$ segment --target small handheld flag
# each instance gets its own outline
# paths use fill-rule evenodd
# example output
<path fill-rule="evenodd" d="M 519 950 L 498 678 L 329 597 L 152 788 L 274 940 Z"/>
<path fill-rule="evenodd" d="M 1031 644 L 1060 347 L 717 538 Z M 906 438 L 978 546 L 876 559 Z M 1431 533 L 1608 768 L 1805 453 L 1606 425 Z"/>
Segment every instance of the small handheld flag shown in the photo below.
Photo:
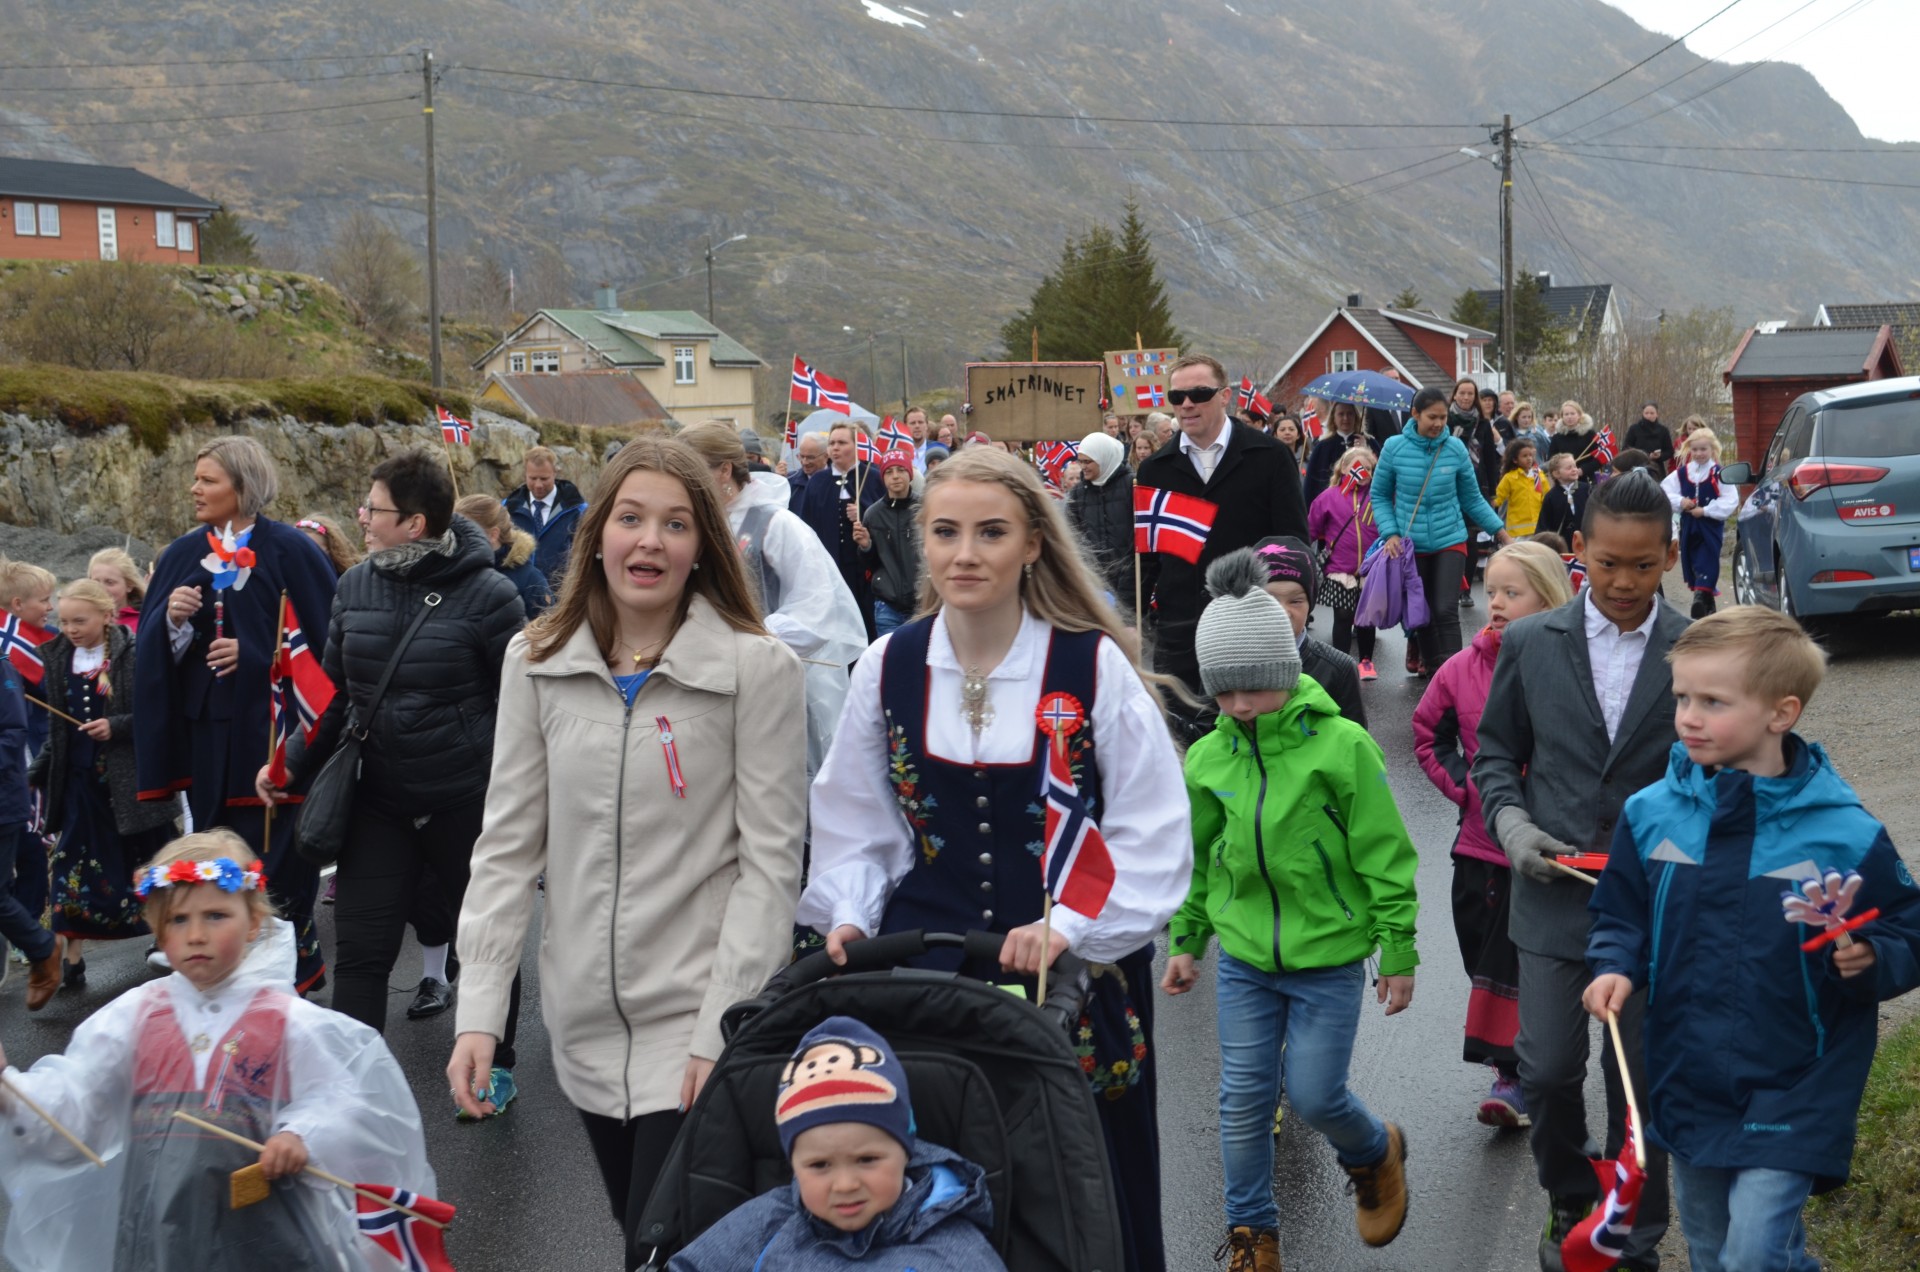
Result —
<path fill-rule="evenodd" d="M 1134 519 L 1136 552 L 1165 552 L 1197 565 L 1219 506 L 1206 500 L 1172 491 L 1137 485 L 1134 489 Z"/>
<path fill-rule="evenodd" d="M 1611 426 L 1602 426 L 1591 444 L 1591 450 L 1595 459 L 1602 465 L 1610 464 L 1618 455 L 1618 444 Z"/>
<path fill-rule="evenodd" d="M 470 445 L 473 426 L 470 422 L 454 415 L 445 408 L 436 406 L 436 415 L 443 434 L 443 441 L 449 444 Z"/>
<path fill-rule="evenodd" d="M 1243 376 L 1238 394 L 1239 404 L 1242 412 L 1253 419 L 1265 419 L 1271 417 L 1273 410 L 1271 402 L 1255 388 L 1250 377 Z"/>
<path fill-rule="evenodd" d="M 846 383 L 819 372 L 797 356 L 793 363 L 790 400 L 802 402 L 809 406 L 826 408 L 844 414 L 851 414 L 850 400 Z"/>
<path fill-rule="evenodd" d="M 1577 557 L 1571 554 L 1565 554 L 1561 558 L 1568 571 L 1570 585 L 1573 592 L 1577 594 L 1585 587 L 1587 579 L 1587 572 L 1583 563 L 1579 561 Z"/>
<path fill-rule="evenodd" d="M 1369 485 L 1371 477 L 1371 467 L 1363 461 L 1355 461 L 1339 479 L 1339 489 L 1350 496 L 1362 491 Z"/>
<path fill-rule="evenodd" d="M 444 1202 L 389 1185 L 355 1184 L 356 1218 L 359 1234 L 397 1267 L 407 1272 L 456 1272 L 444 1249 L 443 1227 L 455 1216 L 455 1208 Z M 383 1205 L 366 1194 L 377 1194 L 393 1204 Z M 420 1215 L 439 1224 L 423 1222 Z M 405 1207 L 411 1214 L 395 1207 Z"/>
<path fill-rule="evenodd" d="M 45 672 L 44 661 L 37 648 L 51 638 L 52 632 L 23 620 L 10 612 L 0 626 L 0 647 L 17 672 L 31 684 L 43 684 Z"/>
<path fill-rule="evenodd" d="M 1561 1255 L 1566 1272 L 1609 1272 L 1624 1260 L 1626 1245 L 1631 1235 L 1646 1174 L 1638 1152 L 1639 1128 L 1631 1111 L 1626 1122 L 1627 1135 L 1619 1156 L 1612 1162 L 1591 1162 L 1605 1194 L 1597 1208 L 1561 1240 Z"/>
<path fill-rule="evenodd" d="M 1323 429 L 1316 407 L 1309 406 L 1302 412 L 1300 420 L 1303 433 L 1310 441 L 1317 441 L 1323 436 Z"/>
<path fill-rule="evenodd" d="M 1049 746 L 1045 779 L 1045 837 L 1042 862 L 1044 886 L 1057 903 L 1091 918 L 1099 915 L 1107 900 L 1116 877 L 1112 860 L 1099 828 L 1088 812 L 1074 782 L 1062 745 Z"/>
<path fill-rule="evenodd" d="M 285 764 L 285 750 L 293 723 L 297 721 L 303 738 L 310 741 L 319 721 L 334 697 L 335 687 L 326 674 L 305 637 L 291 601 L 282 596 L 280 610 L 281 633 L 279 654 L 270 669 L 270 735 L 273 740 L 269 778 L 270 784 L 280 789 L 287 784 L 288 776 Z"/>
<path fill-rule="evenodd" d="M 859 434 L 856 430 L 856 458 L 858 463 L 877 463 L 883 453 L 863 434 Z"/>
<path fill-rule="evenodd" d="M 887 452 L 897 449 L 903 449 L 911 453 L 917 448 L 912 433 L 890 415 L 885 417 L 876 435 L 882 451 Z"/>

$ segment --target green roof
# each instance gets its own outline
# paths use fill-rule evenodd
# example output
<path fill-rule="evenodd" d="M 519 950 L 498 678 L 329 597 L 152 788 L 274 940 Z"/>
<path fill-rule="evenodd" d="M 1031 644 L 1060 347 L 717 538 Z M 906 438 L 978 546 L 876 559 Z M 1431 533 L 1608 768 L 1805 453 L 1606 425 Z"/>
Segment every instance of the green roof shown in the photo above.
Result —
<path fill-rule="evenodd" d="M 692 311 L 659 311 L 547 309 L 548 316 L 607 355 L 615 365 L 653 367 L 665 365 L 663 359 L 633 337 L 638 336 L 651 340 L 698 339 L 710 342 L 710 359 L 714 365 L 757 367 L 765 364 L 755 354 Z"/>
<path fill-rule="evenodd" d="M 613 315 L 594 310 L 549 309 L 541 311 L 554 321 L 591 345 L 618 367 L 662 367 L 665 361 L 627 333 L 610 326 L 602 319 Z"/>

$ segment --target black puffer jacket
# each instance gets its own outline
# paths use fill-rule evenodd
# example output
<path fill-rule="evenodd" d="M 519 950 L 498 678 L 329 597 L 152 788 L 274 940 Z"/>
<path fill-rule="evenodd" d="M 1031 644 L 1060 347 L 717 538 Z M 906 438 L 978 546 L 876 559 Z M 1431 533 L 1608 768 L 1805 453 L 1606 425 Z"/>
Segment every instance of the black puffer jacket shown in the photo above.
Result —
<path fill-rule="evenodd" d="M 1066 506 L 1067 515 L 1101 581 L 1114 596 L 1117 605 L 1130 613 L 1133 597 L 1134 530 L 1133 525 L 1133 476 L 1123 464 L 1101 486 L 1083 480 L 1070 491 Z"/>
<path fill-rule="evenodd" d="M 358 797 L 385 809 L 419 815 L 484 799 L 490 771 L 498 690 L 505 647 L 526 620 L 516 586 L 494 568 L 494 554 L 483 532 L 471 520 L 455 515 L 446 537 L 376 553 L 340 577 L 322 665 L 340 691 L 324 714 L 310 746 L 296 736 L 289 744 L 290 771 L 296 785 L 314 776 L 338 743 L 350 703 L 367 734 Z M 442 598 L 405 651 L 371 723 L 365 709 L 396 646 L 431 592 Z"/>

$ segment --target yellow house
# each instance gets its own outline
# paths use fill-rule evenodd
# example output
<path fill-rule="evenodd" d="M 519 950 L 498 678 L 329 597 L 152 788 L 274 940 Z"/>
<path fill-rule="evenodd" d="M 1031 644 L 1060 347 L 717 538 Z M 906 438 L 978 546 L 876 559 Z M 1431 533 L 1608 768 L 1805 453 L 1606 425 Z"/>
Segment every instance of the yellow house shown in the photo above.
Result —
<path fill-rule="evenodd" d="M 759 357 L 691 311 L 626 311 L 611 306 L 611 292 L 602 290 L 600 310 L 544 309 L 537 311 L 472 365 L 486 376 L 623 372 L 634 377 L 672 417 L 688 424 L 709 418 L 728 419 L 744 427 L 754 423 L 754 371 L 766 365 Z M 501 392 L 495 384 L 481 396 Z"/>

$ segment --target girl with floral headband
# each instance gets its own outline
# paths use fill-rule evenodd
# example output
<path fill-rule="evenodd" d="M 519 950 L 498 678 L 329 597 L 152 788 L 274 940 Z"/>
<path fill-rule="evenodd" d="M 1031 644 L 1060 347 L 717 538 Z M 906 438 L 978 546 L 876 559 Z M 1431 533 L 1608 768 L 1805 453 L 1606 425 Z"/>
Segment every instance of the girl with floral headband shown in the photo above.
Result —
<path fill-rule="evenodd" d="M 294 943 L 287 925 L 274 916 L 260 862 L 237 834 L 221 829 L 177 839 L 135 877 L 135 891 L 174 973 L 117 997 L 78 1028 L 65 1053 L 46 1056 L 25 1073 L 6 1066 L 0 1093 L 0 1177 L 13 1203 L 4 1254 L 21 1269 L 89 1268 L 127 1272 L 237 1272 L 266 1266 L 365 1269 L 352 1195 L 303 1173 L 309 1163 L 344 1178 L 432 1193 L 418 1110 L 396 1061 L 373 1029 L 305 1001 L 293 993 Z M 256 1163 L 269 1184 L 264 1200 L 235 1207 L 233 1173 Z M 175 1119 L 181 1111 L 265 1146 L 256 1153 Z M 29 1100 L 105 1160 L 98 1169 L 28 1105 Z"/>

